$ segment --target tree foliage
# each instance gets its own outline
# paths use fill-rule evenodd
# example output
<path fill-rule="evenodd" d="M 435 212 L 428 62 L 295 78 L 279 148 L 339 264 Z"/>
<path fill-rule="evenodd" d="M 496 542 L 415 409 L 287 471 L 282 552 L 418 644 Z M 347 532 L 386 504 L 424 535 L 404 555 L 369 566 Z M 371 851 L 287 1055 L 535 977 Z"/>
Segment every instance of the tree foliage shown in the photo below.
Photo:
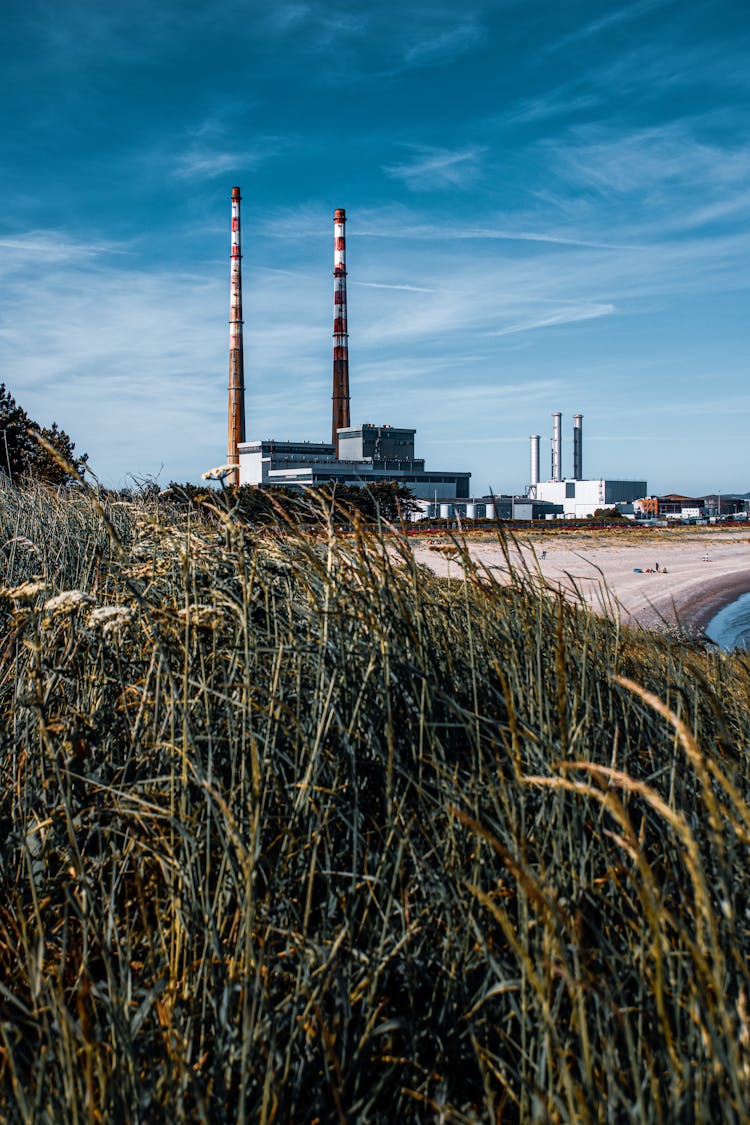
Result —
<path fill-rule="evenodd" d="M 379 522 L 396 523 L 412 514 L 415 509 L 414 496 L 407 487 L 394 481 L 382 481 L 362 486 L 332 483 L 315 488 L 295 489 L 279 486 L 264 487 L 246 486 L 216 490 L 172 483 L 163 495 L 171 501 L 229 510 L 248 524 L 288 523 L 294 525 L 319 523 L 327 511 L 338 526 L 350 526 L 357 517 L 367 525 Z"/>
<path fill-rule="evenodd" d="M 0 468 L 14 481 L 24 478 L 32 478 L 53 485 L 68 484 L 75 478 L 66 466 L 70 465 L 79 473 L 87 461 L 87 453 L 79 456 L 75 452 L 75 444 L 67 433 L 54 422 L 50 427 L 42 427 L 28 416 L 2 382 L 0 386 Z M 38 440 L 40 436 L 53 452 Z"/>

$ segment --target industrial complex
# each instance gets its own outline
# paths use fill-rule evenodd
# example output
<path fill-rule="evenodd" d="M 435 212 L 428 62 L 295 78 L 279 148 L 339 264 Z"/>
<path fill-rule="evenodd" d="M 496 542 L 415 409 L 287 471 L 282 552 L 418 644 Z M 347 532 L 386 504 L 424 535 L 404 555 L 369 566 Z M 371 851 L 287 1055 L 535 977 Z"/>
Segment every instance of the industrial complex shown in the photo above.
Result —
<path fill-rule="evenodd" d="M 574 414 L 573 437 L 573 471 L 570 477 L 563 476 L 562 461 L 561 413 L 557 411 L 553 413 L 553 430 L 551 442 L 551 475 L 548 481 L 540 482 L 540 435 L 531 435 L 531 479 L 528 494 L 536 499 L 550 502 L 561 507 L 562 513 L 567 518 L 585 517 L 591 515 L 598 509 L 617 508 L 625 515 L 634 515 L 633 502 L 647 495 L 647 481 L 641 480 L 586 479 L 583 475 L 583 414 Z"/>
<path fill-rule="evenodd" d="M 232 235 L 231 239 L 229 421 L 227 464 L 232 466 L 231 483 L 309 487 L 334 481 L 362 486 L 377 481 L 392 480 L 407 486 L 416 497 L 443 501 L 469 497 L 470 472 L 427 471 L 423 460 L 415 456 L 415 430 L 387 425 L 366 424 L 352 427 L 350 417 L 345 210 L 334 211 L 334 270 L 333 364 L 331 443 L 310 441 L 246 440 L 244 411 L 238 400 L 244 400 L 244 382 L 242 333 L 240 188 L 232 190 Z"/>
<path fill-rule="evenodd" d="M 531 436 L 531 481 L 524 495 L 471 496 L 469 471 L 426 469 L 424 460 L 415 456 L 415 429 L 382 424 L 351 425 L 348 339 L 345 210 L 334 210 L 334 269 L 332 418 L 330 442 L 265 440 L 246 440 L 242 297 L 240 188 L 231 188 L 230 315 L 227 466 L 229 484 L 310 487 L 331 482 L 363 486 L 380 481 L 393 481 L 408 487 L 418 502 L 417 517 L 530 519 L 587 516 L 604 507 L 619 507 L 624 514 L 633 515 L 633 502 L 647 496 L 647 482 L 583 478 L 582 414 L 574 415 L 572 477 L 562 476 L 561 413 L 553 413 L 550 480 L 541 481 L 539 461 L 540 435 Z"/>

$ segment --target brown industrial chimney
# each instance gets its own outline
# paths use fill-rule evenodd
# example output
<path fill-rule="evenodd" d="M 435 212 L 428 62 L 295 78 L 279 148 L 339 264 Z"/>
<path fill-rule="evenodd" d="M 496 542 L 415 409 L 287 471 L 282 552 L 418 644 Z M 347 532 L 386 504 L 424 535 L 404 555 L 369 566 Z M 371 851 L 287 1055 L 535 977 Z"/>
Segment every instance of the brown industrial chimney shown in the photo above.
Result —
<path fill-rule="evenodd" d="M 345 209 L 336 209 L 334 213 L 334 315 L 333 340 L 332 440 L 337 456 L 339 451 L 338 430 L 350 427 L 350 407 L 346 284 Z"/>
<path fill-rule="evenodd" d="M 231 215 L 230 303 L 229 366 L 228 401 L 228 429 L 227 464 L 234 467 L 226 479 L 227 484 L 239 485 L 239 444 L 245 442 L 245 400 L 243 346 L 242 288 L 241 275 L 241 257 L 240 188 L 235 186 L 232 190 Z"/>

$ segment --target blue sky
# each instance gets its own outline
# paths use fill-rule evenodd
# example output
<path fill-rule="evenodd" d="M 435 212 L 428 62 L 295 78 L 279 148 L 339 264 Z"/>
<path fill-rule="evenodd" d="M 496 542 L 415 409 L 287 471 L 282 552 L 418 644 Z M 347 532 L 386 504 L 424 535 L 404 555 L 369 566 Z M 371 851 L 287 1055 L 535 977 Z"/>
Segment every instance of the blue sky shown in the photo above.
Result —
<path fill-rule="evenodd" d="M 548 473 L 552 410 L 563 411 L 563 470 L 572 472 L 572 414 L 584 413 L 584 474 L 647 478 L 652 491 L 749 490 L 750 10 L 746 3 L 644 0 L 624 4 L 515 2 L 467 3 L 221 2 L 112 5 L 5 0 L 2 43 L 4 91 L 0 107 L 0 377 L 35 419 L 67 428 L 103 482 L 191 480 L 225 459 L 230 189 L 241 185 L 248 436 L 326 440 L 330 429 L 333 208 L 346 207 L 352 420 L 416 426 L 418 451 L 433 469 L 471 469 L 473 492 L 521 490 L 528 481 L 528 435 L 542 434 L 542 475 Z"/>

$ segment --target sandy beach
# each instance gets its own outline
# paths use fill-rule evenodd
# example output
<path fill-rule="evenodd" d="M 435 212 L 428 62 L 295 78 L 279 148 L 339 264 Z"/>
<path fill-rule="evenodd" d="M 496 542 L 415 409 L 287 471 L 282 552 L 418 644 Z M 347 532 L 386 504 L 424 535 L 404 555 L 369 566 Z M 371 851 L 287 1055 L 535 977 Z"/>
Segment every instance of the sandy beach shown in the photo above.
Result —
<path fill-rule="evenodd" d="M 524 536 L 511 546 L 511 558 L 540 576 L 551 588 L 559 588 L 584 600 L 600 613 L 619 612 L 622 622 L 649 628 L 676 621 L 689 628 L 703 628 L 720 609 L 750 589 L 750 529 L 717 530 L 704 528 L 655 531 L 626 530 L 617 532 L 590 530 L 550 535 Z M 470 538 L 467 543 L 471 557 L 499 581 L 507 581 L 508 568 L 499 542 L 489 538 Z M 456 561 L 440 549 L 450 540 L 436 537 L 415 543 L 415 557 L 440 575 L 456 575 L 460 572 Z"/>

